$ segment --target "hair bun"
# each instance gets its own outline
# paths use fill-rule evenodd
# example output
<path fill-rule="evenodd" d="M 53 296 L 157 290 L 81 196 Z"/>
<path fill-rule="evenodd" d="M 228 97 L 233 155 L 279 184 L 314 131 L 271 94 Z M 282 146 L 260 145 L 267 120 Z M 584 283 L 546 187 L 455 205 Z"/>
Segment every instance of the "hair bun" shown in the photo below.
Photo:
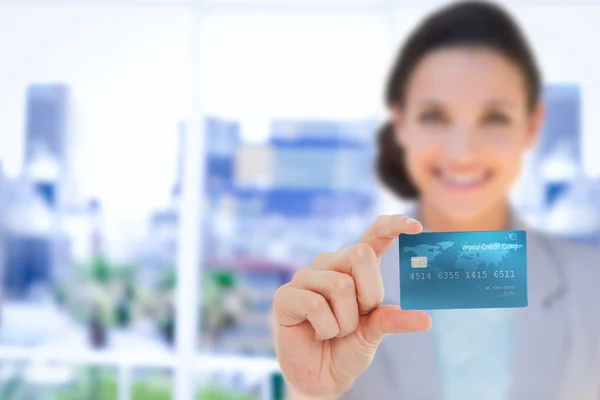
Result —
<path fill-rule="evenodd" d="M 378 176 L 382 183 L 390 189 L 397 195 L 406 199 L 416 199 L 418 196 L 418 191 L 411 179 L 405 166 L 404 150 L 396 141 L 393 123 L 388 122 L 380 128 L 378 135 L 378 153 L 376 169 Z"/>

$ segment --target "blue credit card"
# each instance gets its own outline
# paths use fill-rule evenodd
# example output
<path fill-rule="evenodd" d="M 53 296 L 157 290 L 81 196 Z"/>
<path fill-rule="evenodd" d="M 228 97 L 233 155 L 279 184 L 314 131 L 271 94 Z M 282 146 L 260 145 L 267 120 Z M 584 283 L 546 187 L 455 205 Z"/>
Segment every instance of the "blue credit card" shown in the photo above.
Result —
<path fill-rule="evenodd" d="M 527 286 L 527 257 L 526 232 L 522 230 L 458 232 L 425 232 L 418 234 L 403 234 L 399 235 L 400 275 L 400 307 L 406 310 L 424 310 L 449 309 L 526 307 L 528 303 Z"/>

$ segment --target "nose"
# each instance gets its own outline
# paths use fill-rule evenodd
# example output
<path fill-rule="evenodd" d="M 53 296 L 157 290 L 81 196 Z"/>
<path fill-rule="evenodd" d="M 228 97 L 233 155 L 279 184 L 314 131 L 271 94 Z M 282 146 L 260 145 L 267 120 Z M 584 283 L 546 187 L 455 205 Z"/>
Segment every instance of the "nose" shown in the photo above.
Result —
<path fill-rule="evenodd" d="M 475 156 L 478 148 L 477 137 L 473 129 L 465 126 L 457 126 L 447 135 L 447 139 L 445 146 L 446 153 L 453 158 L 457 160 L 469 160 Z"/>

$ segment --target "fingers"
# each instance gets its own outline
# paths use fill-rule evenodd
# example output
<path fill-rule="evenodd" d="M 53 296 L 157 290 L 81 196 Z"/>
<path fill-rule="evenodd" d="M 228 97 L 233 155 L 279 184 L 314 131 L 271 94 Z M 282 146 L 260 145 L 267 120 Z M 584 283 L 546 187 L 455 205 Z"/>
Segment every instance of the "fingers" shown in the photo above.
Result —
<path fill-rule="evenodd" d="M 404 333 L 422 331 L 428 331 L 431 327 L 431 318 L 426 312 L 420 311 L 410 311 L 402 310 L 397 306 L 382 306 L 375 310 L 368 316 L 363 328 L 364 338 L 371 344 L 378 345 L 387 334 Z"/>
<path fill-rule="evenodd" d="M 298 271 L 291 282 L 291 286 L 312 291 L 321 295 L 328 301 L 335 316 L 339 329 L 338 337 L 342 337 L 354 332 L 358 324 L 359 316 L 359 312 L 354 279 L 349 275 L 334 271 L 324 271 L 309 269 L 303 269 Z"/>
<path fill-rule="evenodd" d="M 289 284 L 283 286 L 275 293 L 273 313 L 276 323 L 282 326 L 294 326 L 308 320 L 319 339 L 327 339 L 344 336 L 355 331 L 359 323 L 359 315 L 368 315 L 367 322 L 364 327 L 366 340 L 381 341 L 386 334 L 430 329 L 431 320 L 425 312 L 402 311 L 398 308 L 379 307 L 384 297 L 384 289 L 380 271 L 379 262 L 381 256 L 401 233 L 418 233 L 422 231 L 422 225 L 417 221 L 402 215 L 380 216 L 367 230 L 357 244 L 334 253 L 323 253 L 316 257 L 311 269 L 300 270 Z"/>
<path fill-rule="evenodd" d="M 308 290 L 298 289 L 288 284 L 279 288 L 275 294 L 274 299 L 274 317 L 277 323 L 281 326 L 293 326 L 298 324 L 307 320 L 311 323 L 318 339 L 329 339 L 335 337 L 340 331 L 337 321 L 326 299 L 320 294 Z"/>
<path fill-rule="evenodd" d="M 365 231 L 359 242 L 368 244 L 372 247 L 378 259 L 388 249 L 396 238 L 402 233 L 416 234 L 421 232 L 423 228 L 420 222 L 404 215 L 384 215 L 377 218 L 373 224 Z"/>
<path fill-rule="evenodd" d="M 334 253 L 323 253 L 316 257 L 313 263 L 313 269 L 318 270 L 331 270 L 346 274 L 353 278 L 356 289 L 356 296 L 358 304 L 359 313 L 363 315 L 368 313 L 380 305 L 384 297 L 384 289 L 379 266 L 379 262 L 373 249 L 368 244 L 360 243 L 355 245 Z"/>

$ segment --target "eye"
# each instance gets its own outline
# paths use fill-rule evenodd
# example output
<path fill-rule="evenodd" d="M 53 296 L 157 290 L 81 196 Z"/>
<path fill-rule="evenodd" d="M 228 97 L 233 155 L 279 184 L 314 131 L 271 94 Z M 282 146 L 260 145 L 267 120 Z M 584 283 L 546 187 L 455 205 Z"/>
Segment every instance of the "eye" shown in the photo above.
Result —
<path fill-rule="evenodd" d="M 448 122 L 448 118 L 446 116 L 441 110 L 437 109 L 431 109 L 433 110 L 428 110 L 421 113 L 419 117 L 419 121 L 424 124 L 443 124 Z"/>
<path fill-rule="evenodd" d="M 487 125 L 506 125 L 510 124 L 510 118 L 505 114 L 501 112 L 495 111 L 486 114 L 483 119 L 483 123 Z"/>

